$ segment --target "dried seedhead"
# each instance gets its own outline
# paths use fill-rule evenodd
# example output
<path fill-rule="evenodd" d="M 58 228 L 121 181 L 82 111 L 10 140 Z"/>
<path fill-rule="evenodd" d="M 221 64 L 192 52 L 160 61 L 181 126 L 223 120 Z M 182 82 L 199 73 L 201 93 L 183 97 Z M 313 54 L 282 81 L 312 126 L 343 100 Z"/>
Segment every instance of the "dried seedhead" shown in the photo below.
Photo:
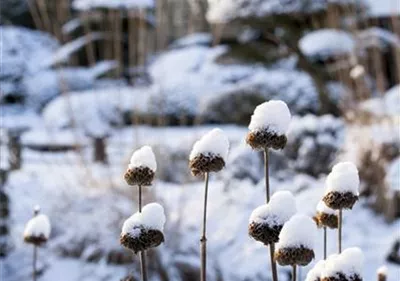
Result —
<path fill-rule="evenodd" d="M 194 176 L 197 176 L 202 175 L 209 172 L 218 172 L 224 168 L 225 164 L 225 162 L 223 158 L 217 155 L 210 154 L 206 155 L 204 154 L 200 154 L 191 160 L 190 159 L 189 165 L 191 172 Z"/>
<path fill-rule="evenodd" d="M 43 235 L 36 236 L 32 235 L 29 235 L 24 237 L 24 241 L 27 243 L 32 244 L 36 246 L 41 246 L 46 243 L 48 239 Z"/>
<path fill-rule="evenodd" d="M 125 172 L 124 177 L 128 185 L 132 185 L 149 186 L 151 185 L 155 175 L 154 171 L 147 167 L 139 166 L 141 167 L 136 167 L 132 169 L 130 168 Z"/>
<path fill-rule="evenodd" d="M 312 260 L 314 257 L 314 251 L 303 246 L 299 246 L 301 247 L 290 247 L 282 248 L 276 251 L 275 254 L 275 258 L 278 263 L 282 266 L 291 265 L 296 265 L 305 266 L 309 264 Z"/>
<path fill-rule="evenodd" d="M 362 279 L 358 274 L 354 274 L 350 276 L 347 276 L 342 273 L 336 273 L 335 276 L 321 278 L 323 279 L 320 281 L 362 281 Z"/>
<path fill-rule="evenodd" d="M 347 192 L 343 193 L 335 191 L 331 191 L 323 197 L 323 200 L 328 207 L 335 210 L 340 209 L 351 209 L 358 199 L 358 196 L 350 192 Z"/>
<path fill-rule="evenodd" d="M 321 212 L 317 212 L 316 216 L 313 218 L 315 222 L 316 222 L 318 227 L 328 227 L 332 229 L 334 229 L 338 228 L 338 216 L 337 216 L 334 214 L 329 214 Z"/>
<path fill-rule="evenodd" d="M 269 226 L 268 224 L 264 223 L 257 223 L 253 222 L 249 225 L 248 230 L 249 236 L 250 236 L 257 241 L 261 242 L 265 245 L 268 246 L 269 244 L 276 243 L 279 241 L 279 235 L 283 225 L 279 225 Z"/>
<path fill-rule="evenodd" d="M 286 145 L 287 141 L 287 137 L 284 135 L 279 135 L 267 129 L 261 129 L 263 130 L 251 131 L 247 134 L 246 141 L 253 149 L 258 150 L 265 150 L 271 148 L 276 150 L 280 150 L 284 148 Z"/>
<path fill-rule="evenodd" d="M 160 244 L 164 242 L 164 236 L 162 232 L 158 230 L 150 229 L 140 228 L 140 234 L 133 236 L 128 233 L 123 234 L 120 238 L 120 243 L 125 247 L 133 251 L 135 254 L 141 251 L 145 251 L 145 250 L 159 246 Z"/>

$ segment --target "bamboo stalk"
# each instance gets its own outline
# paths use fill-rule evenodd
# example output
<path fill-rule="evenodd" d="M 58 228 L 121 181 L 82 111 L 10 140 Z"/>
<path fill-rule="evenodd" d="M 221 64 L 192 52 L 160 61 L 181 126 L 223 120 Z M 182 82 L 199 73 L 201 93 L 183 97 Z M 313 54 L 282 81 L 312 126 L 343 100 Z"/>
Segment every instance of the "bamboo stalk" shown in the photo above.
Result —
<path fill-rule="evenodd" d="M 207 278 L 206 274 L 207 256 L 206 244 L 207 240 L 206 235 L 206 225 L 207 205 L 208 190 L 209 176 L 209 172 L 205 173 L 205 186 L 204 201 L 203 218 L 203 222 L 202 235 L 200 240 L 201 244 L 201 276 L 200 280 L 202 281 L 206 281 Z"/>
<path fill-rule="evenodd" d="M 90 12 L 86 12 L 86 11 L 82 13 L 80 18 L 83 24 L 84 32 L 88 37 L 88 41 L 85 45 L 85 48 L 88 60 L 90 66 L 93 66 L 96 62 L 93 45 L 92 35 L 90 25 L 89 19 L 90 17 Z"/>

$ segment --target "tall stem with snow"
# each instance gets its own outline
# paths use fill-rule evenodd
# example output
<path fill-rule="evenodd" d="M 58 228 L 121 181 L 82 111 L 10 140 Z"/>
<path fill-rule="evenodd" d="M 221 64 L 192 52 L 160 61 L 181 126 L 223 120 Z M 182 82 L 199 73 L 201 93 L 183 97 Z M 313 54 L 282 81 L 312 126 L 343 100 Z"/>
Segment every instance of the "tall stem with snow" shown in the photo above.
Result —
<path fill-rule="evenodd" d="M 269 156 L 268 149 L 264 149 L 264 164 L 265 176 L 266 196 L 266 202 L 267 204 L 270 200 L 270 194 L 269 175 Z M 275 244 L 271 243 L 269 248 L 270 250 L 271 269 L 273 281 L 278 281 L 277 271 L 277 267 L 275 259 L 274 260 Z"/>
<path fill-rule="evenodd" d="M 202 235 L 200 240 L 201 244 L 201 281 L 206 281 L 206 272 L 207 274 L 206 267 L 207 261 L 206 242 L 207 242 L 206 235 L 206 226 L 207 206 L 208 188 L 209 176 L 209 172 L 205 173 L 205 186 L 204 201 L 203 218 Z"/>
<path fill-rule="evenodd" d="M 342 209 L 339 209 L 338 224 L 338 253 L 340 254 L 342 251 L 342 222 L 343 218 Z"/>
<path fill-rule="evenodd" d="M 147 273 L 146 259 L 146 255 L 145 251 L 141 251 L 140 254 L 140 261 L 141 271 L 142 281 L 146 281 L 148 280 Z M 142 211 L 142 186 L 140 185 L 138 186 L 139 192 L 139 199 L 138 197 L 139 205 L 139 213 L 143 212 Z"/>

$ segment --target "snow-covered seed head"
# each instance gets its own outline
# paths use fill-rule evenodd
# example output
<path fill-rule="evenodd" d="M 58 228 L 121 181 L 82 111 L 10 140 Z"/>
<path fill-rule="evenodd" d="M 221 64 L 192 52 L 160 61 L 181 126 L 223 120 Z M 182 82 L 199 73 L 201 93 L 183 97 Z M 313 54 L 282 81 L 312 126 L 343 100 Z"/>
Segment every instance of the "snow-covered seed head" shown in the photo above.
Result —
<path fill-rule="evenodd" d="M 385 266 L 380 266 L 382 267 L 378 268 L 377 273 L 378 277 L 378 281 L 385 281 L 387 280 L 387 276 L 388 268 Z"/>
<path fill-rule="evenodd" d="M 326 180 L 326 189 L 325 194 L 323 200 L 327 206 L 333 209 L 351 209 L 355 203 L 358 199 L 359 193 L 359 189 L 360 181 L 357 167 L 353 163 L 349 162 L 342 162 L 337 164 L 333 167 L 331 172 L 328 176 Z"/>
<path fill-rule="evenodd" d="M 318 261 L 315 265 L 308 273 L 305 281 L 321 281 L 321 276 L 325 266 L 325 260 Z"/>
<path fill-rule="evenodd" d="M 142 251 L 159 246 L 164 240 L 163 229 L 166 220 L 163 207 L 157 203 L 151 203 L 144 206 L 144 207 L 141 213 L 137 212 L 134 214 L 124 222 L 120 238 L 120 242 L 122 245 L 136 253 Z"/>
<path fill-rule="evenodd" d="M 39 214 L 41 209 L 40 206 L 41 205 L 35 205 L 34 208 L 34 215 L 35 215 Z"/>
<path fill-rule="evenodd" d="M 341 254 L 337 254 L 329 256 L 325 263 L 324 270 L 322 271 L 321 278 L 322 281 L 362 281 L 362 270 L 364 258 L 362 251 L 359 248 L 356 247 L 352 248 L 345 249 Z"/>
<path fill-rule="evenodd" d="M 334 229 L 338 227 L 338 216 L 337 211 L 332 209 L 327 206 L 326 206 L 325 202 L 321 201 L 320 201 L 317 206 L 317 212 L 314 218 L 319 228 L 320 227 L 328 227 Z"/>
<path fill-rule="evenodd" d="M 257 106 L 251 118 L 251 121 L 249 125 L 249 132 L 246 138 L 246 142 L 254 149 L 259 150 L 264 150 L 269 148 L 276 149 L 283 149 L 286 145 L 287 139 L 286 134 L 289 127 L 291 116 L 290 112 L 285 102 L 278 100 L 270 100 L 272 101 L 265 102 Z"/>
<path fill-rule="evenodd" d="M 225 165 L 228 156 L 229 148 L 229 143 L 228 139 L 222 130 L 217 127 L 206 134 L 199 140 L 195 143 L 189 157 L 189 166 L 193 175 L 201 175 L 210 172 L 217 172 L 223 169 Z"/>
<path fill-rule="evenodd" d="M 280 232 L 285 222 L 287 222 L 296 212 L 296 204 L 295 199 L 291 192 L 287 191 L 281 191 L 274 193 L 274 194 L 268 204 L 265 204 L 258 207 L 253 211 L 250 217 L 248 231 L 249 235 L 256 240 L 261 242 L 265 245 L 278 242 Z"/>
<path fill-rule="evenodd" d="M 127 170 L 125 173 L 124 177 L 126 181 L 129 185 L 133 185 L 148 186 L 152 184 L 157 166 L 156 159 L 152 149 L 150 146 L 143 146 L 143 147 L 135 151 L 132 156 Z"/>
<path fill-rule="evenodd" d="M 311 218 L 301 214 L 297 214 L 290 218 L 284 225 L 279 236 L 279 241 L 276 245 L 275 258 L 280 265 L 299 265 L 304 266 L 310 263 L 314 257 L 314 245 L 317 234 L 317 227 Z"/>
<path fill-rule="evenodd" d="M 39 246 L 45 243 L 49 238 L 51 230 L 51 226 L 49 218 L 46 215 L 42 214 L 37 214 L 36 211 L 37 211 L 35 207 L 35 209 L 35 216 L 29 220 L 25 227 L 24 234 L 24 241 L 27 243 L 33 244 L 37 246 Z"/>

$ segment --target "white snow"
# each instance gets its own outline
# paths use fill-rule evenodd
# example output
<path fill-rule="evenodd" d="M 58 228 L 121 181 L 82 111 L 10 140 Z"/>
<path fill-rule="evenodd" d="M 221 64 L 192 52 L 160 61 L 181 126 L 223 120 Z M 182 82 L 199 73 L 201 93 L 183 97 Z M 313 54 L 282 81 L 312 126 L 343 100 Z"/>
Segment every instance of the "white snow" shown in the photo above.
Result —
<path fill-rule="evenodd" d="M 337 215 L 337 211 L 332 209 L 327 206 L 326 205 L 323 201 L 320 201 L 317 206 L 317 212 L 323 213 L 331 215 Z"/>
<path fill-rule="evenodd" d="M 352 68 L 350 72 L 350 77 L 353 79 L 357 79 L 364 75 L 365 73 L 365 69 L 362 65 L 358 64 Z"/>
<path fill-rule="evenodd" d="M 144 206 L 141 213 L 137 212 L 135 213 L 124 222 L 122 229 L 121 235 L 128 233 L 134 237 L 141 232 L 136 229 L 139 227 L 143 227 L 147 229 L 152 229 L 156 230 L 163 231 L 166 218 L 164 212 L 164 208 L 160 204 L 156 203 L 151 203 Z"/>
<path fill-rule="evenodd" d="M 337 273 L 341 273 L 345 274 L 345 276 L 349 277 L 356 274 L 362 277 L 363 268 L 364 256 L 363 252 L 357 246 L 352 248 L 348 248 L 344 250 L 341 254 L 336 254 L 329 256 L 325 263 L 325 267 L 322 274 L 322 278 L 335 276 Z"/>
<path fill-rule="evenodd" d="M 213 39 L 212 34 L 208 33 L 193 33 L 180 38 L 174 41 L 170 46 L 172 48 L 181 48 L 199 45 L 207 46 L 211 45 Z"/>
<path fill-rule="evenodd" d="M 72 5 L 74 9 L 79 10 L 87 10 L 99 8 L 103 8 L 116 9 L 123 8 L 127 9 L 134 8 L 151 8 L 155 5 L 153 0 L 96 0 L 74 0 L 73 4 Z"/>
<path fill-rule="evenodd" d="M 201 154 L 208 155 L 212 155 L 222 157 L 226 162 L 228 157 L 229 147 L 229 141 L 225 134 L 220 128 L 215 128 L 203 136 L 200 140 L 196 141 L 190 154 L 189 159 L 190 160 L 194 159 L 197 156 Z"/>
<path fill-rule="evenodd" d="M 379 0 L 381 1 L 373 0 L 362 0 L 365 1 L 368 8 L 369 8 L 367 12 L 372 17 L 385 17 L 389 16 L 398 15 L 400 14 L 400 6 L 398 2 L 398 0 Z"/>
<path fill-rule="evenodd" d="M 35 216 L 31 219 L 28 222 L 25 227 L 24 233 L 24 237 L 32 236 L 36 237 L 43 236 L 47 239 L 49 238 L 51 230 L 51 226 L 49 218 L 45 215 L 44 214 L 40 214 L 36 216 Z"/>
<path fill-rule="evenodd" d="M 399 36 L 392 32 L 388 30 L 378 27 L 371 27 L 361 31 L 357 33 L 358 40 L 359 40 L 358 44 L 362 47 L 366 48 L 371 47 L 384 48 L 388 46 L 386 45 L 391 45 L 396 48 L 400 48 L 400 40 Z"/>
<path fill-rule="evenodd" d="M 277 250 L 288 247 L 300 247 L 301 245 L 309 249 L 314 250 L 314 247 L 317 236 L 317 227 L 314 221 L 310 217 L 303 214 L 296 214 L 289 219 L 284 225 L 279 236 L 279 241 L 276 245 Z"/>
<path fill-rule="evenodd" d="M 256 222 L 254 223 L 268 224 L 269 226 L 282 225 L 288 221 L 297 211 L 296 206 L 296 202 L 294 197 L 292 193 L 288 191 L 279 191 L 274 193 L 270 200 L 269 204 L 265 204 L 258 207 L 252 212 L 248 223 Z"/>
<path fill-rule="evenodd" d="M 325 260 L 319 260 L 314 266 L 308 273 L 305 281 L 317 281 L 322 280 L 321 277 L 323 271 L 325 267 Z"/>
<path fill-rule="evenodd" d="M 400 116 L 400 85 L 395 85 L 385 93 L 383 97 L 379 98 L 372 98 L 365 101 L 360 104 L 360 108 L 373 114 L 377 116 Z"/>
<path fill-rule="evenodd" d="M 377 273 L 378 275 L 382 275 L 387 276 L 388 272 L 388 267 L 386 266 L 382 266 L 378 268 Z"/>
<path fill-rule="evenodd" d="M 154 173 L 157 169 L 157 165 L 155 156 L 151 147 L 146 145 L 135 151 L 132 156 L 130 160 L 129 168 L 132 169 L 139 167 L 146 167 L 150 168 Z"/>
<path fill-rule="evenodd" d="M 342 162 L 335 165 L 332 169 L 331 173 L 327 176 L 326 183 L 326 194 L 333 191 L 340 192 L 340 193 L 349 192 L 353 193 L 355 195 L 359 195 L 359 189 L 360 181 L 357 167 L 351 162 Z"/>
<path fill-rule="evenodd" d="M 250 121 L 249 128 L 252 131 L 264 129 L 267 129 L 280 135 L 284 135 L 288 130 L 290 124 L 291 116 L 289 109 L 286 104 L 286 103 L 280 100 L 271 100 L 258 105 L 255 109 Z"/>
<path fill-rule="evenodd" d="M 319 29 L 319 30 L 311 32 L 303 37 L 299 42 L 299 46 L 301 50 L 306 56 L 322 58 L 324 59 L 341 55 L 349 54 L 353 52 L 355 47 L 355 41 L 353 37 L 350 33 L 341 30 L 331 29 Z"/>

